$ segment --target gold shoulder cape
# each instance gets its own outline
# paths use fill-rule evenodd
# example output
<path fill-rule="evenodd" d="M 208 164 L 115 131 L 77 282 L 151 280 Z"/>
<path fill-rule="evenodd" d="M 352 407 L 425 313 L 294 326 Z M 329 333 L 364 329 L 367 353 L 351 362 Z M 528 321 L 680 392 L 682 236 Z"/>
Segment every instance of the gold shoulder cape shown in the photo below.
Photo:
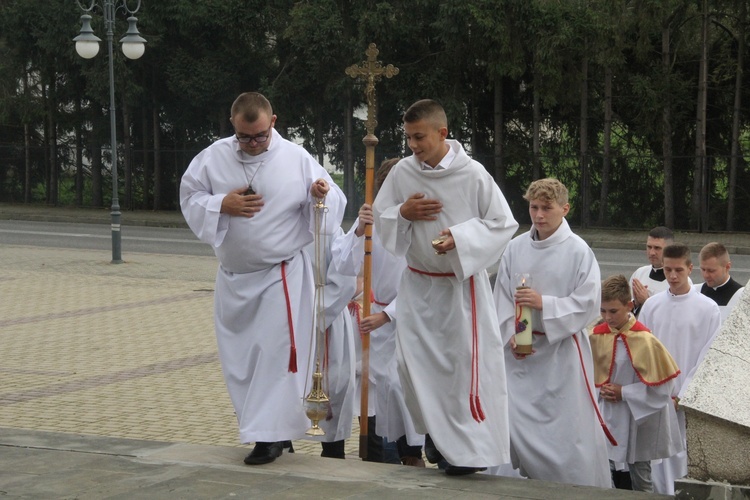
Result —
<path fill-rule="evenodd" d="M 664 346 L 643 324 L 639 322 L 631 315 L 629 321 L 618 331 L 612 331 L 607 323 L 602 323 L 594 327 L 589 337 L 591 344 L 594 363 L 594 375 L 596 388 L 609 382 L 615 366 L 615 353 L 617 346 L 617 338 L 621 337 L 626 348 L 628 357 L 635 372 L 642 383 L 651 386 L 661 385 L 679 375 L 680 370 L 670 354 Z"/>

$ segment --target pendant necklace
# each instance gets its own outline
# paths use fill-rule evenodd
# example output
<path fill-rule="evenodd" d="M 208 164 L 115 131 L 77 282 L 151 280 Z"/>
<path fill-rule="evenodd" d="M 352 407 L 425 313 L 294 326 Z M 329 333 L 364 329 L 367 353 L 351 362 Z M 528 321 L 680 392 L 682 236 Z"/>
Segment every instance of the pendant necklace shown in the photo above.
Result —
<path fill-rule="evenodd" d="M 252 182 L 265 162 L 266 161 L 261 161 L 252 176 L 248 179 L 247 169 L 243 163 L 243 170 L 245 174 L 245 177 L 247 181 L 248 187 L 244 194 L 246 195 L 257 194 L 252 185 Z"/>

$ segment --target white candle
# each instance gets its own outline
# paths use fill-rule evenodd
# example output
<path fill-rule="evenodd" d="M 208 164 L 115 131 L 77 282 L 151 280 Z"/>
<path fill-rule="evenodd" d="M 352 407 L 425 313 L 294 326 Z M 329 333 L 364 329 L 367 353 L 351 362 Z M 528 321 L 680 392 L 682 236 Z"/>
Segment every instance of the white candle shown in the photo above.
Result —
<path fill-rule="evenodd" d="M 533 337 L 532 330 L 532 311 L 530 307 L 519 305 L 516 301 L 515 308 L 515 330 L 516 352 L 523 354 L 531 354 L 532 350 Z M 519 284 L 516 289 L 521 290 L 530 288 L 530 278 L 528 274 L 519 274 L 517 277 Z"/>

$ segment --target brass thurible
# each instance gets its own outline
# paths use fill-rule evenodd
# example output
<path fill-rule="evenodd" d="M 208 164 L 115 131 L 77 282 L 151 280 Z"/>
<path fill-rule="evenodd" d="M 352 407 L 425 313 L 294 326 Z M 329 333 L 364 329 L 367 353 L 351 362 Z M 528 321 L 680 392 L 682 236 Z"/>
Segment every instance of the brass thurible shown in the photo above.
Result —
<path fill-rule="evenodd" d="M 312 376 L 313 382 L 311 390 L 305 400 L 305 406 L 306 416 L 312 421 L 312 426 L 306 432 L 307 435 L 316 436 L 322 436 L 326 434 L 318 424 L 321 420 L 325 419 L 328 413 L 329 399 L 323 390 L 322 385 L 322 380 L 323 376 L 320 370 L 319 361 L 316 365 L 316 369 Z"/>

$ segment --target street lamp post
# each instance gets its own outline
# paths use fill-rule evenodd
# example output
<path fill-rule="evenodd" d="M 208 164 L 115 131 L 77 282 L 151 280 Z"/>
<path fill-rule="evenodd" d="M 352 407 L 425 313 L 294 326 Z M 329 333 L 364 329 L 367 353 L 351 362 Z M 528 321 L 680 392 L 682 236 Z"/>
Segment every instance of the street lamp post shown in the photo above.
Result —
<path fill-rule="evenodd" d="M 125 35 L 121 40 L 123 54 L 130 59 L 139 59 L 144 53 L 146 40 L 140 36 L 136 26 L 137 18 L 133 16 L 140 9 L 140 0 L 134 9 L 130 9 L 127 4 L 127 0 L 102 0 L 102 12 L 107 33 L 107 41 L 109 76 L 112 173 L 111 235 L 112 239 L 112 264 L 122 263 L 121 250 L 121 216 L 118 193 L 117 153 L 113 55 L 113 41 L 116 10 L 121 9 L 127 13 L 129 26 Z M 96 0 L 91 0 L 90 6 L 86 7 L 77 0 L 78 5 L 84 13 L 81 17 L 82 26 L 79 35 L 73 39 L 76 43 L 76 51 L 82 58 L 89 59 L 97 55 L 101 39 L 94 35 L 89 14 L 96 6 Z"/>

